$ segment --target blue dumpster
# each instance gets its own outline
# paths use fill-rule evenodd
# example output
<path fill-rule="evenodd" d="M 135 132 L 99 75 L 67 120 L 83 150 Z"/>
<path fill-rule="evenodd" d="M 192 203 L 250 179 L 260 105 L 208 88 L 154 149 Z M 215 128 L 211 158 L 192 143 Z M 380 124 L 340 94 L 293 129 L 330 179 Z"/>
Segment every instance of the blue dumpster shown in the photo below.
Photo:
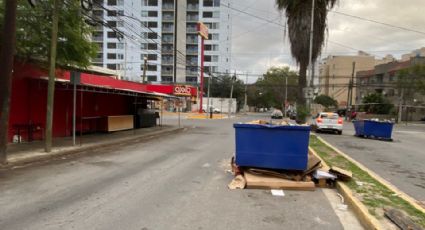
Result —
<path fill-rule="evenodd" d="M 369 120 L 355 120 L 353 122 L 355 130 L 355 136 L 371 138 L 375 138 L 379 139 L 390 140 L 392 139 L 392 135 L 393 123 L 391 122 L 385 122 Z"/>
<path fill-rule="evenodd" d="M 308 150 L 310 127 L 308 126 L 289 126 L 273 125 L 251 124 L 234 124 L 236 139 L 236 148 L 235 161 L 238 166 L 254 167 L 275 169 L 292 170 L 306 170 L 308 159 Z"/>

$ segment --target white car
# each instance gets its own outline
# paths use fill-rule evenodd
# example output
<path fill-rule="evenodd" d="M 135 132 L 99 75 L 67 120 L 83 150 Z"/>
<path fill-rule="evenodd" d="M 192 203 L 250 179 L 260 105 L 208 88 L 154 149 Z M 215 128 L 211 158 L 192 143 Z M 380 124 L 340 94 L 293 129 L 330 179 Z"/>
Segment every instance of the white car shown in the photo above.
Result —
<path fill-rule="evenodd" d="M 274 119 L 281 119 L 283 118 L 283 114 L 281 110 L 275 109 L 271 114 L 271 118 Z"/>
<path fill-rule="evenodd" d="M 312 120 L 311 125 L 313 130 L 316 130 L 316 132 L 325 131 L 335 131 L 340 135 L 342 134 L 343 126 L 343 118 L 338 115 L 337 113 L 329 112 L 321 112 L 312 118 Z"/>
<path fill-rule="evenodd" d="M 212 106 L 210 106 L 210 109 L 212 109 L 213 113 L 221 113 L 221 110 Z M 206 113 L 208 112 L 209 114 L 210 110 L 207 111 L 206 107 L 207 109 L 207 106 L 205 105 L 203 105 L 203 112 Z"/>

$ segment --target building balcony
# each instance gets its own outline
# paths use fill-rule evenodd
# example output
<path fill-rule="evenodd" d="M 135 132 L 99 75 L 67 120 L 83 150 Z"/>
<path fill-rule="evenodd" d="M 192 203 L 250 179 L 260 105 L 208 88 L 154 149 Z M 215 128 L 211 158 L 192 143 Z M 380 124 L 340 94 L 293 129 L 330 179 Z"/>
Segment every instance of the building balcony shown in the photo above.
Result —
<path fill-rule="evenodd" d="M 193 27 L 187 27 L 186 30 L 187 33 L 197 33 L 198 32 L 196 26 L 195 28 Z"/>
<path fill-rule="evenodd" d="M 198 55 L 198 50 L 197 49 L 195 50 L 188 50 L 190 49 L 186 50 L 186 54 L 189 55 Z"/>
<path fill-rule="evenodd" d="M 168 76 L 172 76 L 173 75 L 173 71 L 171 70 L 161 70 L 161 75 Z"/>
<path fill-rule="evenodd" d="M 186 62 L 186 66 L 198 66 L 197 59 L 196 61 L 192 61 L 188 60 Z"/>
<path fill-rule="evenodd" d="M 162 49 L 161 52 L 163 54 L 173 54 L 173 49 Z"/>
<path fill-rule="evenodd" d="M 174 28 L 172 27 L 162 27 L 162 33 L 174 33 Z"/>
<path fill-rule="evenodd" d="M 199 72 L 195 71 L 186 70 L 186 75 L 189 76 L 196 76 L 199 74 L 197 73 Z"/>
<path fill-rule="evenodd" d="M 103 42 L 103 36 L 93 36 L 92 39 L 92 41 L 99 42 Z"/>
<path fill-rule="evenodd" d="M 198 22 L 199 21 L 199 17 L 197 16 L 187 16 L 186 19 L 187 22 Z"/>
<path fill-rule="evenodd" d="M 93 58 L 92 61 L 94 63 L 103 63 L 103 58 Z"/>
<path fill-rule="evenodd" d="M 160 64 L 165 65 L 173 65 L 173 60 L 162 60 L 162 63 Z"/>
<path fill-rule="evenodd" d="M 174 43 L 173 39 L 162 39 L 162 43 L 165 44 L 173 44 Z"/>
<path fill-rule="evenodd" d="M 188 44 L 198 44 L 198 40 L 196 39 L 187 39 L 186 42 Z"/>
<path fill-rule="evenodd" d="M 165 22 L 174 22 L 174 17 L 166 16 L 167 17 L 162 17 L 162 21 Z"/>
<path fill-rule="evenodd" d="M 162 6 L 162 10 L 165 11 L 174 11 L 174 4 L 163 4 Z"/>
<path fill-rule="evenodd" d="M 186 10 L 189 11 L 199 11 L 199 5 L 197 4 L 188 4 Z"/>

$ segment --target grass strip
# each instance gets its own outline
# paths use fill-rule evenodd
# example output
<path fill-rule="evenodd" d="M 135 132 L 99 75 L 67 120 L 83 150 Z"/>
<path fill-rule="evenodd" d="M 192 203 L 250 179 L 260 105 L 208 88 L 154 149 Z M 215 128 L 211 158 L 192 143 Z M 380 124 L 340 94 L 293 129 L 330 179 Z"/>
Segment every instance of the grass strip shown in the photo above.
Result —
<path fill-rule="evenodd" d="M 369 213 L 379 219 L 385 218 L 384 215 L 384 209 L 394 208 L 403 211 L 412 218 L 412 220 L 421 226 L 425 228 L 425 213 L 417 209 L 408 202 L 398 196 L 391 190 L 382 184 L 349 160 L 339 154 L 319 140 L 316 136 L 312 135 L 310 138 L 310 145 L 317 153 L 330 167 L 335 166 L 352 171 L 353 175 L 353 179 L 348 182 L 344 182 L 352 191 L 355 196 L 368 208 Z"/>

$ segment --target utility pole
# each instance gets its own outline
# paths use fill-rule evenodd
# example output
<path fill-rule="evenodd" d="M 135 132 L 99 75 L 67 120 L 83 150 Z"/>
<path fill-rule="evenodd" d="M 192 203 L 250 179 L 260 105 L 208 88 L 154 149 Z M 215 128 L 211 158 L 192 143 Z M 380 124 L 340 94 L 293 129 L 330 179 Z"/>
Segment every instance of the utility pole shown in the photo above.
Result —
<path fill-rule="evenodd" d="M 247 93 L 248 77 L 248 72 L 246 72 L 245 88 L 244 103 L 244 112 L 246 115 L 247 111 L 247 106 L 248 108 L 247 101 Z"/>
<path fill-rule="evenodd" d="M 147 62 L 147 57 L 145 55 L 144 60 L 143 74 L 142 83 L 146 83 L 146 76 Z"/>
<path fill-rule="evenodd" d="M 54 102 L 55 80 L 56 60 L 57 48 L 58 26 L 60 5 L 62 0 L 54 0 L 53 16 L 52 23 L 51 44 L 50 48 L 49 67 L 49 73 L 48 88 L 47 101 L 46 122 L 45 145 L 45 152 L 51 152 L 52 142 L 52 130 L 53 114 Z"/>
<path fill-rule="evenodd" d="M 353 62 L 352 65 L 352 75 L 350 80 L 349 83 L 348 91 L 347 96 L 347 103 L 346 116 L 346 120 L 348 120 L 349 116 L 349 112 L 351 111 L 352 101 L 353 86 L 354 82 L 355 68 L 356 62 Z"/>
<path fill-rule="evenodd" d="M 312 57 L 313 48 L 314 22 L 314 16 L 315 0 L 312 0 L 311 16 L 310 35 L 309 54 L 309 66 L 311 69 L 309 72 L 309 79 L 307 79 L 307 91 L 310 91 L 310 81 L 312 81 L 313 77 L 313 75 L 312 77 L 313 72 Z M 307 104 L 307 108 L 310 110 L 311 103 L 311 99 L 309 94 L 308 97 L 306 99 Z"/>
<path fill-rule="evenodd" d="M 289 76 L 285 75 L 285 96 L 284 109 L 283 107 L 284 111 L 284 116 L 287 117 L 287 111 L 286 107 L 287 101 L 287 89 L 288 81 L 288 77 Z"/>
<path fill-rule="evenodd" d="M 76 144 L 76 119 L 77 93 L 77 84 L 80 84 L 80 73 L 79 73 L 72 71 L 71 74 L 71 81 L 73 85 L 73 111 L 72 126 L 73 126 L 72 130 L 73 142 L 73 146 L 77 145 Z"/>
<path fill-rule="evenodd" d="M 124 70 L 123 75 L 125 76 L 123 76 L 126 80 L 127 66 L 127 42 L 126 38 L 122 38 L 124 39 Z"/>
<path fill-rule="evenodd" d="M 209 113 L 210 114 L 210 118 L 212 118 L 210 108 L 211 104 L 210 106 L 210 88 L 212 75 L 210 73 L 208 79 L 207 94 L 208 99 L 207 102 L 207 106 L 206 113 L 207 117 Z"/>
<path fill-rule="evenodd" d="M 7 163 L 7 154 L 8 132 L 11 87 L 12 77 L 14 58 L 15 42 L 16 30 L 16 20 L 17 0 L 9 0 L 5 2 L 5 11 L 2 38 L 0 58 L 0 127 L 0 165 Z"/>
<path fill-rule="evenodd" d="M 353 104 L 352 100 L 353 100 L 354 82 L 355 78 L 354 79 L 355 75 L 355 70 L 356 62 L 353 62 L 353 67 L 351 79 L 351 83 L 350 96 L 349 103 L 350 107 L 350 111 L 352 111 Z"/>
<path fill-rule="evenodd" d="M 232 99 L 233 95 L 233 91 L 234 81 L 236 78 L 236 70 L 234 74 L 234 75 L 231 79 L 231 88 L 229 101 L 228 106 L 229 107 L 228 110 L 228 116 L 230 119 L 231 114 L 231 110 L 233 101 Z"/>
<path fill-rule="evenodd" d="M 402 105 L 404 93 L 404 89 L 402 87 L 401 89 L 399 101 L 398 115 L 398 119 L 397 122 L 400 123 L 401 123 L 402 119 Z"/>

